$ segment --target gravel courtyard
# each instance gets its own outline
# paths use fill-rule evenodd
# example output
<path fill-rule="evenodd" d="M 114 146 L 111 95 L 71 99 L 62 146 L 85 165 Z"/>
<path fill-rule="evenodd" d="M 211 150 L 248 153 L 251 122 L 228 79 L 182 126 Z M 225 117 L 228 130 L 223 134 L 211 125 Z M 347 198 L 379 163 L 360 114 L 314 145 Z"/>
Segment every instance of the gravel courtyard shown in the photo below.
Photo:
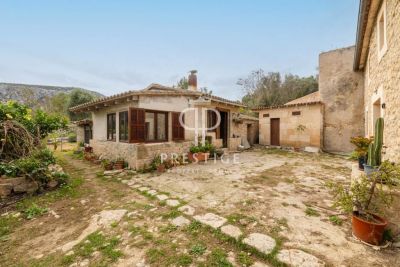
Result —
<path fill-rule="evenodd" d="M 235 164 L 233 154 L 221 161 L 184 165 L 162 174 L 125 172 L 104 176 L 101 166 L 76 158 L 70 153 L 58 152 L 60 163 L 71 176 L 71 182 L 67 187 L 33 197 L 2 210 L 0 217 L 0 266 L 132 266 L 136 267 L 155 266 L 306 266 L 400 266 L 399 250 L 392 248 L 378 250 L 360 243 L 352 237 L 349 217 L 332 208 L 332 198 L 325 185 L 328 180 L 349 184 L 352 162 L 339 156 L 298 153 L 272 149 L 258 148 L 237 154 Z M 24 217 L 27 209 L 33 204 L 46 210 L 29 220 Z M 397 201 L 390 220 L 399 225 L 398 209 L 399 205 Z"/>

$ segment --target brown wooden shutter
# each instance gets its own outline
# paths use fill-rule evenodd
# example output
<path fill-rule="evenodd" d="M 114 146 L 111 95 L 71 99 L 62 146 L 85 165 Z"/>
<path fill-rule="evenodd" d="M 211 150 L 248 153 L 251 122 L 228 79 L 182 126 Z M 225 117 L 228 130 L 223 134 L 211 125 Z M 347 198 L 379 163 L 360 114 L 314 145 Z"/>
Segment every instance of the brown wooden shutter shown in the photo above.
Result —
<path fill-rule="evenodd" d="M 183 140 L 185 139 L 185 134 L 184 136 L 185 130 L 182 126 L 179 121 L 180 113 L 178 112 L 173 112 L 172 115 L 172 138 L 174 141 Z M 184 122 L 184 118 L 183 116 L 183 120 Z"/>
<path fill-rule="evenodd" d="M 145 142 L 145 111 L 146 110 L 142 109 L 131 108 L 130 110 L 129 127 L 129 131 L 130 137 L 129 139 L 131 143 Z"/>

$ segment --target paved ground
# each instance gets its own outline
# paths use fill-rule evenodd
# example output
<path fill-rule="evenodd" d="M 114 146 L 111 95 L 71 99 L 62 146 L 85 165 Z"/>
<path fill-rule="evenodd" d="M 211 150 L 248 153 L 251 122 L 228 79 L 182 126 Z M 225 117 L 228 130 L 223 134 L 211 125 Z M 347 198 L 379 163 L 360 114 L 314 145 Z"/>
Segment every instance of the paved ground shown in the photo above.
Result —
<path fill-rule="evenodd" d="M 297 266 L 400 266 L 399 251 L 394 249 L 376 250 L 361 244 L 351 237 L 349 220 L 331 207 L 332 199 L 325 187 L 325 181 L 349 182 L 351 162 L 339 157 L 294 153 L 277 150 L 261 149 L 239 154 L 238 164 L 217 162 L 213 163 L 182 166 L 164 174 L 120 174 L 113 176 L 101 176 L 100 167 L 71 157 L 65 153 L 60 154 L 64 168 L 71 174 L 73 183 L 69 187 L 24 201 L 0 216 L 0 266 L 280 266 L 285 263 Z M 50 210 L 32 220 L 25 220 L 23 212 L 33 203 Z M 331 223 L 331 216 L 342 225 Z M 397 217 L 391 217 L 398 224 Z"/>

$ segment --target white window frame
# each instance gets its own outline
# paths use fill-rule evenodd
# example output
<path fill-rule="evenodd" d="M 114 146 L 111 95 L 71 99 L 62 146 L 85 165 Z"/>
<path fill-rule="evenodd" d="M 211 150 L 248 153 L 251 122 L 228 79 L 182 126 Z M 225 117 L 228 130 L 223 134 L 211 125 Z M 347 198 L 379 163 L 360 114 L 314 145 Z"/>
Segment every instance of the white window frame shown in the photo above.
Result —
<path fill-rule="evenodd" d="M 378 58 L 379 63 L 385 54 L 387 50 L 387 19 L 386 4 L 386 0 L 384 0 L 382 4 L 381 8 L 378 14 L 376 27 L 377 29 L 377 40 Z M 381 41 L 380 39 L 381 35 L 380 22 L 383 18 L 383 44 L 381 48 Z"/>

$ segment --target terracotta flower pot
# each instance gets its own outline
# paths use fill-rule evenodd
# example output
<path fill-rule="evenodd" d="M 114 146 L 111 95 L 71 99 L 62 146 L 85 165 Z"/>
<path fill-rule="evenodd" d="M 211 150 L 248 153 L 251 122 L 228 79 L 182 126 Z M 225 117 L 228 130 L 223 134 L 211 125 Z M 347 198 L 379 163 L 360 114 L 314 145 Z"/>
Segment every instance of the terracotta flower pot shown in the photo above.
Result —
<path fill-rule="evenodd" d="M 166 170 L 165 165 L 161 164 L 157 166 L 157 172 L 160 173 L 164 173 Z"/>
<path fill-rule="evenodd" d="M 90 153 L 94 152 L 93 151 L 93 148 L 88 146 L 84 148 L 84 151 Z"/>
<path fill-rule="evenodd" d="M 115 165 L 114 163 L 114 167 L 117 171 L 118 170 L 124 169 L 124 161 L 116 161 Z"/>
<path fill-rule="evenodd" d="M 113 164 L 111 163 L 104 165 L 104 170 L 108 171 L 113 170 Z"/>
<path fill-rule="evenodd" d="M 371 222 L 359 217 L 357 213 L 353 213 L 352 220 L 352 230 L 354 235 L 361 240 L 367 243 L 374 245 L 378 245 L 381 243 L 384 231 L 388 223 L 386 219 L 374 214 L 370 214 L 374 218 L 374 222 Z"/>
<path fill-rule="evenodd" d="M 197 159 L 197 161 L 206 161 L 209 157 L 209 153 L 208 152 L 206 153 L 201 152 L 197 153 L 189 153 L 188 156 L 189 161 L 194 162 L 196 161 L 196 157 Z"/>

